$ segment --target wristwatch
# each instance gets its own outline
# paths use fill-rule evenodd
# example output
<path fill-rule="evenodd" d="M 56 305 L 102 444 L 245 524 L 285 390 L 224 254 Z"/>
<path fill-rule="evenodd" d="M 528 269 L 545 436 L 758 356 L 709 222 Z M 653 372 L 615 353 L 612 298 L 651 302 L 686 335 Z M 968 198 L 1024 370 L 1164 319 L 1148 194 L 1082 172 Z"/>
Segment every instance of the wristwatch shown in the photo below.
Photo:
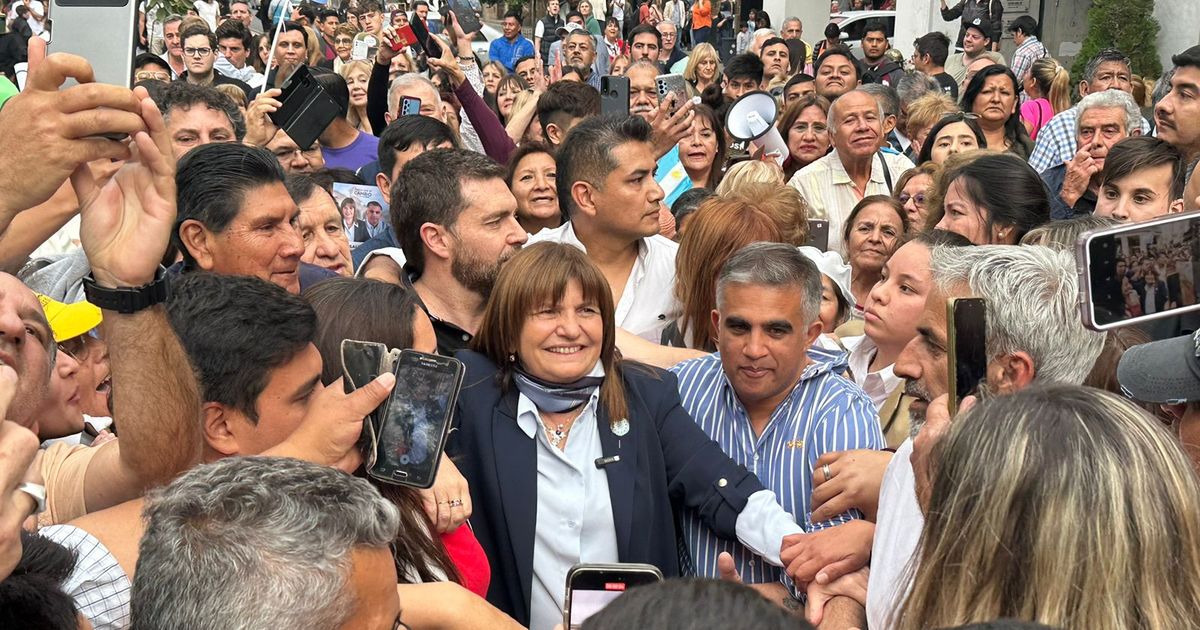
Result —
<path fill-rule="evenodd" d="M 124 314 L 131 314 L 168 300 L 170 296 L 170 283 L 165 269 L 159 266 L 154 280 L 140 287 L 122 287 L 110 288 L 98 286 L 90 273 L 82 279 L 86 297 L 89 302 L 104 310 L 109 310 Z"/>

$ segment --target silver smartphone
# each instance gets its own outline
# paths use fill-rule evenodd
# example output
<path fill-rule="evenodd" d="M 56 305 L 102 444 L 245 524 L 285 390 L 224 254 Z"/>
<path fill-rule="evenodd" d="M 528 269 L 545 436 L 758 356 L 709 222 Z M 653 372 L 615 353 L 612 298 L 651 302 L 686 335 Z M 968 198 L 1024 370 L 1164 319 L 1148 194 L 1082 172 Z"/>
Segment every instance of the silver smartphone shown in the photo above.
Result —
<path fill-rule="evenodd" d="M 137 40 L 137 6 L 135 0 L 51 0 L 51 38 L 48 49 L 50 53 L 64 52 L 78 55 L 88 60 L 94 71 L 95 82 L 130 87 Z"/>
<path fill-rule="evenodd" d="M 659 98 L 661 102 L 667 99 L 668 95 L 675 94 L 674 107 L 682 106 L 688 99 L 686 81 L 681 74 L 673 73 L 660 75 L 656 76 L 656 87 Z"/>
<path fill-rule="evenodd" d="M 648 564 L 628 563 L 605 564 L 601 563 L 585 563 L 573 566 L 567 574 L 566 595 L 564 606 L 564 629 L 569 630 L 578 630 L 586 619 L 598 612 L 630 588 L 662 581 L 664 576 L 657 567 Z"/>
<path fill-rule="evenodd" d="M 1080 304 L 1084 324 L 1094 330 L 1101 331 L 1179 315 L 1200 310 L 1200 300 L 1197 295 L 1197 284 L 1200 280 L 1200 212 L 1191 212 L 1091 231 L 1081 235 L 1077 241 L 1076 254 L 1081 295 Z"/>

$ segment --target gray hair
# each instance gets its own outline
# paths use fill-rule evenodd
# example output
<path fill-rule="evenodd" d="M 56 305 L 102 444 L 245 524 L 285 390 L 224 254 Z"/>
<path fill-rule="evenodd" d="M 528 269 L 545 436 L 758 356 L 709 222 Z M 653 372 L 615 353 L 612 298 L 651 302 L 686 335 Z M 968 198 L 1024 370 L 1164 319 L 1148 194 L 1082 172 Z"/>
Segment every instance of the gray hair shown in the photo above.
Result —
<path fill-rule="evenodd" d="M 822 288 L 821 274 L 816 265 L 795 246 L 781 243 L 755 242 L 744 247 L 732 255 L 723 266 L 718 277 L 716 291 L 718 309 L 723 308 L 725 288 L 732 283 L 774 288 L 793 287 L 798 288 L 802 299 L 802 311 L 806 321 L 818 318 Z"/>
<path fill-rule="evenodd" d="M 934 282 L 943 293 L 960 292 L 965 284 L 972 294 L 987 300 L 987 348 L 989 361 L 998 356 L 1023 351 L 1032 358 L 1035 369 L 1034 382 L 1079 385 L 1090 372 L 1103 347 L 1104 335 L 1087 329 L 1082 325 L 1077 305 L 1078 296 L 1077 269 L 1070 253 L 1035 245 L 1021 246 L 995 245 L 960 248 L 934 247 L 931 253 L 931 268 Z"/>
<path fill-rule="evenodd" d="M 1101 64 L 1109 62 L 1118 62 L 1124 64 L 1128 69 L 1131 68 L 1131 62 L 1128 56 L 1114 48 L 1107 48 L 1101 50 L 1089 60 L 1084 70 L 1083 76 L 1083 80 L 1090 84 L 1093 80 Z"/>
<path fill-rule="evenodd" d="M 835 112 L 837 111 L 839 103 L 842 102 L 842 97 L 855 92 L 865 93 L 872 97 L 877 105 L 878 113 L 881 129 L 882 130 L 883 119 L 886 117 L 883 105 L 880 98 L 863 88 L 867 86 L 860 86 L 850 91 L 833 101 L 827 113 L 827 125 L 831 133 L 836 133 Z"/>
<path fill-rule="evenodd" d="M 1155 84 L 1154 88 L 1151 93 L 1151 105 L 1153 109 L 1171 90 L 1171 84 L 1175 72 L 1175 68 L 1171 68 L 1162 75 Z"/>
<path fill-rule="evenodd" d="M 900 100 L 896 90 L 890 86 L 878 83 L 870 83 L 859 87 L 860 90 L 873 96 L 879 104 L 884 116 L 898 116 L 900 111 Z"/>
<path fill-rule="evenodd" d="M 803 27 L 803 22 L 798 16 L 792 16 L 787 18 L 783 21 L 783 25 L 787 26 L 786 25 L 792 22 L 800 23 L 802 29 Z"/>
<path fill-rule="evenodd" d="M 400 97 L 399 91 L 405 88 L 415 86 L 424 86 L 431 90 L 435 96 L 435 104 L 440 120 L 441 108 L 441 98 L 438 90 L 431 80 L 417 73 L 405 73 L 396 77 L 389 86 L 388 97 L 388 112 L 398 112 Z"/>
<path fill-rule="evenodd" d="M 355 592 L 349 585 L 353 550 L 361 548 L 387 549 L 399 530 L 399 510 L 364 479 L 353 477 L 335 469 L 288 458 L 233 457 L 192 469 L 167 486 L 148 494 L 144 510 L 147 526 L 140 544 L 136 578 L 131 593 L 132 626 L 145 630 L 188 628 L 195 630 L 260 630 L 267 627 L 336 630 L 354 613 Z"/>
<path fill-rule="evenodd" d="M 907 106 L 920 97 L 931 92 L 940 92 L 941 88 L 937 81 L 927 74 L 919 71 L 905 71 L 896 82 L 894 87 L 901 104 Z"/>
<path fill-rule="evenodd" d="M 1098 92 L 1094 92 L 1084 97 L 1077 105 L 1076 130 L 1078 136 L 1079 126 L 1086 111 L 1095 108 L 1118 108 L 1124 110 L 1126 135 L 1132 135 L 1136 131 L 1140 131 L 1142 118 L 1138 105 L 1130 94 L 1116 89 L 1110 89 Z"/>

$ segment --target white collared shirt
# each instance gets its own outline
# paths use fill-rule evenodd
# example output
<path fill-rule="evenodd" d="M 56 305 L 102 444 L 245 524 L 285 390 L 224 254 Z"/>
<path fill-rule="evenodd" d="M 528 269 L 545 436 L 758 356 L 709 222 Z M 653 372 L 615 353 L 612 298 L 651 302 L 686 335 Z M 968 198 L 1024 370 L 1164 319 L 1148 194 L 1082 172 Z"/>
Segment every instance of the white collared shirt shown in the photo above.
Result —
<path fill-rule="evenodd" d="M 535 404 L 523 394 L 519 395 L 517 410 L 517 424 L 526 435 L 537 442 L 537 501 L 530 611 L 530 630 L 552 630 L 556 624 L 562 623 L 567 572 L 578 562 L 614 563 L 620 560 L 606 472 L 593 463 L 603 455 L 596 419 L 599 388 L 569 428 L 565 447 L 561 450 L 551 444 Z"/>
<path fill-rule="evenodd" d="M 893 187 L 904 172 L 914 167 L 913 163 L 902 155 L 879 150 L 872 158 L 872 171 L 863 196 L 859 195 L 836 150 L 796 172 L 788 184 L 798 189 L 809 207 L 808 219 L 827 219 L 829 223 L 829 236 L 828 251 L 843 252 L 843 227 L 854 207 L 865 196 L 880 194 L 891 195 L 883 169 L 884 160 L 889 170 Z"/>
<path fill-rule="evenodd" d="M 842 343 L 849 352 L 849 367 L 855 383 L 859 385 L 874 403 L 877 410 L 881 407 L 894 389 L 902 384 L 902 379 L 894 374 L 894 363 L 876 372 L 870 372 L 870 366 L 877 352 L 877 346 L 866 335 L 843 338 Z"/>
<path fill-rule="evenodd" d="M 675 275 L 675 259 L 679 244 L 660 235 L 640 239 L 637 258 L 615 310 L 616 326 L 654 343 L 660 343 L 663 330 L 676 318 L 680 310 L 674 291 Z M 528 245 L 538 242 L 547 241 L 573 245 L 586 252 L 586 248 L 579 240 L 570 221 L 557 228 L 545 229 L 529 237 Z"/>

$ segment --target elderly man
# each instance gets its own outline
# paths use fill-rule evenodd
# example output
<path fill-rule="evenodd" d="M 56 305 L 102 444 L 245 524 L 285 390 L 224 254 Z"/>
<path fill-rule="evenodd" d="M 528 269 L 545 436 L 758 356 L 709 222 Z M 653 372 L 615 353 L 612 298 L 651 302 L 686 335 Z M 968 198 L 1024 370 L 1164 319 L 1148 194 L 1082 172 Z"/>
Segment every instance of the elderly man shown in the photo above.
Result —
<path fill-rule="evenodd" d="M 687 59 L 687 55 L 680 50 L 677 44 L 679 28 L 670 21 L 662 21 L 656 27 L 660 35 L 661 45 L 658 54 L 657 61 L 662 73 L 674 72 L 673 67 L 678 63 Z"/>
<path fill-rule="evenodd" d="M 1076 121 L 1078 114 L 1078 105 L 1056 115 L 1039 131 L 1036 145 L 1029 159 L 1029 165 L 1040 173 L 1072 159 L 1077 154 Z M 1083 98 L 1092 93 L 1112 89 L 1132 94 L 1130 63 L 1128 57 L 1118 50 L 1110 48 L 1099 51 L 1088 63 L 1077 89 Z M 1143 119 L 1138 127 L 1143 135 L 1148 135 L 1150 130 L 1149 123 Z"/>
<path fill-rule="evenodd" d="M 737 252 L 724 264 L 716 283 L 717 311 L 713 314 L 719 353 L 687 361 L 671 369 L 679 378 L 679 391 L 686 410 L 727 455 L 756 474 L 778 502 L 808 532 L 829 528 L 863 516 L 855 510 L 818 523 L 811 517 L 813 462 L 826 452 L 855 449 L 881 449 L 886 446 L 871 399 L 856 384 L 837 375 L 844 366 L 844 355 L 809 351 L 822 330 L 818 315 L 822 277 L 817 267 L 795 247 L 777 243 L 754 243 Z M 683 516 L 683 535 L 698 576 L 717 578 L 717 552 L 731 553 L 738 572 L 746 582 L 777 583 L 784 572 L 735 541 L 720 540 L 693 512 Z"/>
<path fill-rule="evenodd" d="M 192 151 L 179 162 L 178 187 L 179 209 L 172 238 L 184 260 L 178 271 L 204 270 L 222 274 L 255 276 L 278 285 L 294 293 L 336 274 L 300 261 L 305 248 L 297 226 L 300 211 L 286 189 L 284 171 L 276 157 L 263 149 L 234 144 L 211 144 Z"/>
<path fill-rule="evenodd" d="M 569 32 L 562 42 L 563 56 L 565 57 L 564 70 L 568 68 L 574 70 L 580 77 L 583 82 L 596 89 L 600 90 L 600 78 L 603 73 L 598 71 L 596 67 L 597 53 L 595 38 L 585 29 L 576 29 Z"/>
<path fill-rule="evenodd" d="M 1140 125 L 1141 115 L 1136 103 L 1130 95 L 1115 89 L 1087 95 L 1077 106 L 1077 138 L 1079 150 L 1072 160 L 1047 170 L 1041 174 L 1051 201 L 1051 219 L 1059 220 L 1092 214 L 1096 208 L 1097 196 L 1100 190 L 1100 174 L 1105 164 L 1105 159 L 1113 145 L 1132 135 L 1141 135 Z"/>
<path fill-rule="evenodd" d="M 972 296 L 985 298 L 988 310 L 986 387 L 990 395 L 1003 395 L 1037 384 L 1080 384 L 1091 370 L 1103 346 L 1104 335 L 1084 329 L 1077 314 L 1077 270 L 1071 255 L 1038 246 L 984 246 L 959 248 L 934 247 L 930 256 L 934 287 L 926 299 L 925 308 L 917 324 L 918 335 L 907 346 L 895 363 L 895 374 L 909 380 L 905 392 L 917 398 L 910 406 L 914 436 L 919 430 L 924 441 L 926 417 L 946 417 L 944 398 L 948 393 L 947 364 L 943 349 L 947 343 L 947 299 Z M 870 627 L 889 628 L 887 621 L 909 588 L 905 568 L 910 562 L 924 522 L 914 489 L 913 439 L 903 442 L 883 474 L 872 553 L 867 608 Z M 830 469 L 835 479 L 845 470 L 834 464 Z"/>
<path fill-rule="evenodd" d="M 830 251 L 841 251 L 844 224 L 851 210 L 863 197 L 878 194 L 889 195 L 895 183 L 903 173 L 915 165 L 902 155 L 880 151 L 884 138 L 884 110 L 874 96 L 861 90 L 853 90 L 835 101 L 829 112 L 828 121 L 835 150 L 797 172 L 788 183 L 798 189 L 809 205 L 811 218 L 827 219 L 830 223 Z"/>

